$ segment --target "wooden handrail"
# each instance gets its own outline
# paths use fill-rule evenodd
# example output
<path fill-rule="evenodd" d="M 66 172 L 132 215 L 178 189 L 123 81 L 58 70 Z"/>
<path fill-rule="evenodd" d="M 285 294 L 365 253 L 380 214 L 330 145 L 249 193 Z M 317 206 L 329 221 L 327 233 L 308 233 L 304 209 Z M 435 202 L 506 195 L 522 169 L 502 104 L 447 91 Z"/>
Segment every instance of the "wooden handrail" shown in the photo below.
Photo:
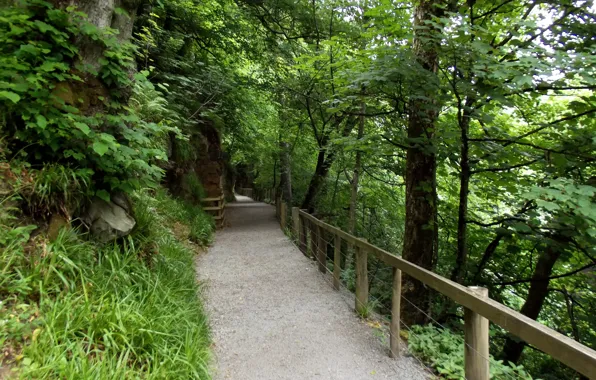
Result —
<path fill-rule="evenodd" d="M 222 195 L 218 197 L 214 197 L 206 198 L 201 199 L 201 202 L 212 202 L 224 200 L 224 196 L 222 193 Z"/>
<path fill-rule="evenodd" d="M 214 206 L 202 206 L 203 211 L 215 211 L 215 215 L 212 215 L 218 227 L 223 227 L 224 223 L 225 215 L 225 208 L 226 204 L 225 200 L 225 196 L 223 193 L 217 197 L 213 197 L 205 198 L 201 200 L 202 203 L 213 202 L 217 204 Z"/>
<path fill-rule="evenodd" d="M 314 217 L 303 210 L 299 210 L 299 215 L 330 233 L 343 239 L 357 247 L 372 254 L 385 263 L 404 272 L 468 309 L 486 318 L 516 336 L 591 379 L 596 379 L 596 351 L 564 335 L 559 333 L 540 323 L 527 317 L 516 311 L 502 304 L 487 297 L 480 297 L 472 290 L 412 263 L 345 232 Z"/>

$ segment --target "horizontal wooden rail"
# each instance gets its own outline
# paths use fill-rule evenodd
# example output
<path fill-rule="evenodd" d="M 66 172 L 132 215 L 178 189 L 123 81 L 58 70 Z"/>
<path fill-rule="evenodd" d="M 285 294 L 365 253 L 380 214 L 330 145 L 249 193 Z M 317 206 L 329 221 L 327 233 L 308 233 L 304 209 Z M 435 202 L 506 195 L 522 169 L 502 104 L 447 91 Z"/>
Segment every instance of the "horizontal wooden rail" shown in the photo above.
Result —
<path fill-rule="evenodd" d="M 566 365 L 591 379 L 596 379 L 596 351 L 564 335 L 559 333 L 540 323 L 525 316 L 490 298 L 477 295 L 475 291 L 418 266 L 341 230 L 318 219 L 304 211 L 300 210 L 299 215 L 325 231 L 346 241 L 354 246 L 371 254 L 387 264 L 420 281 L 473 312 L 482 316 Z"/>
<path fill-rule="evenodd" d="M 222 196 L 216 197 L 205 198 L 201 199 L 201 202 L 210 202 L 221 201 L 225 199 L 224 195 L 220 195 Z"/>
<path fill-rule="evenodd" d="M 218 228 L 223 227 L 225 219 L 225 207 L 226 203 L 224 194 L 216 197 L 212 197 L 204 198 L 200 201 L 203 203 L 215 203 L 215 205 L 207 205 L 202 207 L 203 211 L 210 212 L 214 212 L 211 214 L 216 222 Z"/>

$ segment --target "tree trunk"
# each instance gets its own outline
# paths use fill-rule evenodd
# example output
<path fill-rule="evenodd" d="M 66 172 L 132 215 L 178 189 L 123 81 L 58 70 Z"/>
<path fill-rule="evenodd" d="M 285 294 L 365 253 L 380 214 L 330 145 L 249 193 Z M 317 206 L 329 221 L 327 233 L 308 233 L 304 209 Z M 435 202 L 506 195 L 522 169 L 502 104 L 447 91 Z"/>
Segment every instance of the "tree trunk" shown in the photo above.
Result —
<path fill-rule="evenodd" d="M 479 280 L 480 276 L 486 265 L 490 261 L 501 241 L 506 235 L 498 232 L 494 238 L 489 244 L 486 248 L 480 262 L 477 267 L 476 272 L 473 278 L 473 282 L 477 282 Z"/>
<path fill-rule="evenodd" d="M 92 24 L 102 29 L 109 27 L 119 31 L 117 37 L 122 43 L 131 39 L 134 21 L 140 0 L 71 0 L 66 2 L 54 0 L 53 3 L 59 6 L 75 6 L 87 15 L 87 20 Z M 95 68 L 99 67 L 99 59 L 103 57 L 104 47 L 94 41 L 85 39 L 81 39 L 78 43 L 80 49 L 80 53 L 83 63 L 88 64 Z M 125 10 L 127 14 L 123 14 L 115 10 L 120 9 Z"/>
<path fill-rule="evenodd" d="M 361 171 L 361 157 L 362 153 L 359 148 L 356 152 L 355 164 L 351 184 L 351 195 L 349 209 L 349 216 L 348 233 L 354 235 L 355 231 L 356 221 L 356 214 L 358 191 L 360 171 Z M 364 133 L 364 129 L 365 121 L 364 115 L 366 108 L 366 103 L 362 101 L 360 109 L 359 125 L 357 138 L 359 142 L 362 138 Z"/>
<path fill-rule="evenodd" d="M 544 302 L 549 292 L 548 287 L 551 280 L 547 279 L 551 276 L 552 270 L 562 251 L 555 243 L 548 246 L 538 259 L 532 278 L 527 298 L 520 311 L 520 313 L 534 320 L 538 317 Z M 518 363 L 526 343 L 513 337 L 509 336 L 504 345 L 502 355 L 502 359 L 506 362 Z"/>
<path fill-rule="evenodd" d="M 278 160 L 274 160 L 273 175 L 272 183 L 271 188 L 274 192 L 277 183 L 277 179 L 276 175 L 277 173 L 277 168 Z"/>
<path fill-rule="evenodd" d="M 460 187 L 459 198 L 458 219 L 457 242 L 457 252 L 455 265 L 451 274 L 451 280 L 456 282 L 461 283 L 468 257 L 467 240 L 467 221 L 468 203 L 469 185 L 471 173 L 469 159 L 469 149 L 468 134 L 470 122 L 470 114 L 469 107 L 472 102 L 468 99 L 465 104 L 466 108 L 461 115 L 461 110 L 458 114 L 458 120 L 460 127 L 461 136 L 460 159 Z"/>
<path fill-rule="evenodd" d="M 426 23 L 439 13 L 440 9 L 434 6 L 440 2 L 422 0 L 415 9 L 414 28 L 415 32 L 413 50 L 418 62 L 427 73 L 429 80 L 411 99 L 409 105 L 408 139 L 409 143 L 406 160 L 406 215 L 403 256 L 407 260 L 426 269 L 433 270 L 435 265 L 438 247 L 436 176 L 436 161 L 434 141 L 435 125 L 438 114 L 438 106 L 432 98 L 437 94 L 432 83 L 437 83 L 436 76 L 438 61 L 436 46 L 429 28 Z M 402 303 L 402 314 L 404 322 L 408 325 L 425 323 L 430 312 L 431 290 L 419 281 L 409 276 L 403 276 L 403 297 L 409 301 Z"/>
<path fill-rule="evenodd" d="M 305 197 L 301 206 L 302 209 L 306 209 L 311 214 L 314 210 L 314 201 L 320 190 L 328 173 L 334 159 L 334 155 L 330 154 L 325 157 L 325 152 L 322 148 L 318 153 L 317 164 L 314 173 L 312 177 Z"/>
<path fill-rule="evenodd" d="M 280 182 L 281 198 L 290 208 L 292 204 L 292 190 L 291 171 L 290 154 L 290 150 L 289 143 L 285 142 L 280 142 L 280 173 L 281 171 Z"/>
<path fill-rule="evenodd" d="M 324 138 L 320 145 L 315 172 L 312 177 L 306 194 L 301 206 L 302 209 L 306 209 L 311 214 L 314 210 L 315 200 L 319 193 L 333 163 L 336 157 L 336 153 L 330 146 L 329 138 Z M 342 136 L 345 137 L 349 135 L 354 126 L 355 120 L 351 118 L 348 118 L 342 131 Z"/>

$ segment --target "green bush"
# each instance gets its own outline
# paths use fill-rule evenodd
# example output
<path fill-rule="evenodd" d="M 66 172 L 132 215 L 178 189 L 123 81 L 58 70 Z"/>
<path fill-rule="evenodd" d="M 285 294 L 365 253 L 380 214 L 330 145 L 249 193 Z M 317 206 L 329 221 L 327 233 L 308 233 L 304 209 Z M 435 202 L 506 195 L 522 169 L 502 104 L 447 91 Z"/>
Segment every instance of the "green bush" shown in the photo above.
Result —
<path fill-rule="evenodd" d="M 464 379 L 464 340 L 462 336 L 447 330 L 430 325 L 425 326 L 413 326 L 409 335 L 408 345 L 409 349 L 415 356 L 428 363 L 445 379 Z M 493 379 L 525 379 L 530 380 L 533 378 L 524 370 L 523 366 L 517 366 L 511 363 L 507 364 L 490 356 L 490 377 Z"/>
<path fill-rule="evenodd" d="M 89 169 L 76 169 L 58 164 L 49 164 L 44 166 L 41 170 L 33 170 L 29 171 L 32 181 L 30 186 L 25 186 L 19 189 L 19 193 L 25 202 L 30 214 L 44 216 L 46 214 L 58 211 L 67 211 L 69 214 L 78 209 L 85 197 L 90 193 L 93 171 Z"/>
<path fill-rule="evenodd" d="M 211 243 L 215 226 L 213 217 L 205 213 L 199 205 L 180 200 L 173 199 L 162 189 L 158 189 L 154 194 L 149 204 L 153 204 L 149 210 L 140 210 L 136 211 L 137 223 L 137 230 L 142 229 L 143 222 L 142 214 L 151 214 L 151 209 L 156 209 L 167 210 L 165 216 L 169 223 L 182 223 L 188 225 L 188 234 L 187 238 L 196 243 L 205 246 Z M 138 196 L 143 193 L 137 193 Z M 146 223 L 151 225 L 151 222 Z M 147 215 L 148 218 L 152 216 Z"/>
<path fill-rule="evenodd" d="M 18 153 L 22 160 L 34 164 L 58 163 L 62 165 L 88 171 L 94 175 L 92 185 L 99 190 L 98 195 L 106 198 L 109 190 L 121 190 L 129 192 L 137 188 L 154 185 L 159 182 L 163 171 L 155 164 L 167 158 L 162 148 L 153 143 L 166 133 L 175 130 L 164 123 L 143 120 L 142 113 L 148 113 L 145 107 L 136 103 L 130 109 L 122 89 L 133 87 L 137 92 L 153 86 L 146 80 L 146 73 L 136 74 L 134 83 L 129 77 L 129 70 L 133 62 L 131 45 L 117 40 L 117 31 L 109 28 L 100 29 L 86 21 L 86 15 L 71 7 L 61 10 L 42 0 L 25 0 L 18 6 L 0 8 L 0 113 L 1 127 L 8 149 Z M 96 67 L 83 63 L 76 41 L 92 41 L 104 52 Z M 159 111 L 164 104 L 157 102 L 153 107 Z M 149 119 L 158 120 L 152 113 Z"/>
<path fill-rule="evenodd" d="M 194 171 L 192 171 L 186 174 L 185 174 L 182 180 L 182 184 L 185 190 L 188 194 L 191 201 L 197 204 L 200 204 L 201 200 L 206 197 L 206 193 L 200 180 Z"/>
<path fill-rule="evenodd" d="M 176 239 L 168 227 L 173 221 L 181 221 L 186 217 L 184 204 L 168 197 L 164 191 L 158 191 L 155 199 L 147 191 L 133 196 L 139 226 L 125 243 L 99 246 L 85 240 L 74 230 L 63 229 L 53 243 L 40 236 L 30 239 L 31 226 L 18 228 L 4 224 L 0 226 L 0 312 L 0 343 L 5 351 L 14 353 L 13 365 L 22 378 L 81 378 L 208 379 L 209 346 L 210 342 L 208 327 L 200 300 L 194 269 L 194 251 Z"/>
<path fill-rule="evenodd" d="M 203 245 L 209 245 L 212 241 L 213 231 L 215 226 L 213 218 L 209 215 L 200 210 L 200 212 L 196 212 L 194 218 L 190 220 L 190 232 L 189 236 L 190 240 L 196 243 Z"/>

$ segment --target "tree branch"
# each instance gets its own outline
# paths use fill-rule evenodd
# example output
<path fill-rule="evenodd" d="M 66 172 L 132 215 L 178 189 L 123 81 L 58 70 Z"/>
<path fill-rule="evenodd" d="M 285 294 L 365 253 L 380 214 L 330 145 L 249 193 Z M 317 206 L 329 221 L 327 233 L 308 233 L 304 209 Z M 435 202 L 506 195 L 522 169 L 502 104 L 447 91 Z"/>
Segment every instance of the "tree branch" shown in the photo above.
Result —
<path fill-rule="evenodd" d="M 548 281 L 552 280 L 571 276 L 585 270 L 596 266 L 596 262 L 591 262 L 593 263 L 588 264 L 564 274 L 544 278 L 536 279 L 524 279 L 520 280 L 508 281 L 499 283 L 495 283 L 489 284 L 494 286 L 505 285 L 511 285 L 523 283 L 543 281 Z"/>
<path fill-rule="evenodd" d="M 537 162 L 541 159 L 535 159 L 533 160 L 527 161 L 522 163 L 510 166 L 504 167 L 497 167 L 480 169 L 472 170 L 471 169 L 470 174 L 473 174 L 485 172 L 496 172 L 507 171 L 509 170 L 527 166 Z"/>

